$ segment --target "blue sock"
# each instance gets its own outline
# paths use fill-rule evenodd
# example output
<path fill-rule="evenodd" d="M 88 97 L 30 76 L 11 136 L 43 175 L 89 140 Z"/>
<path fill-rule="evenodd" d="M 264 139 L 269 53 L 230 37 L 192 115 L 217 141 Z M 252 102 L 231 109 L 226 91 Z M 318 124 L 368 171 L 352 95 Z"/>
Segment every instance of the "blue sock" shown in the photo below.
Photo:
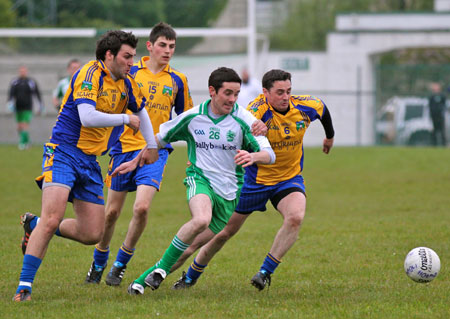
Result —
<path fill-rule="evenodd" d="M 280 263 L 281 263 L 281 260 L 276 259 L 276 258 L 269 253 L 268 253 L 261 267 L 260 271 L 264 273 L 267 273 L 272 274 Z"/>
<path fill-rule="evenodd" d="M 113 264 L 117 267 L 121 267 L 127 264 L 134 254 L 135 248 L 131 249 L 125 246 L 124 243 L 123 243 L 121 247 L 119 249 L 116 258 L 116 262 Z"/>
<path fill-rule="evenodd" d="M 30 226 L 31 230 L 35 230 L 34 229 L 36 226 L 40 218 L 36 216 L 36 217 L 31 220 L 30 222 Z"/>
<path fill-rule="evenodd" d="M 94 262 L 96 267 L 100 268 L 104 268 L 106 266 L 109 256 L 109 246 L 106 250 L 98 249 L 98 243 L 95 247 L 94 253 L 93 258 L 94 256 Z"/>
<path fill-rule="evenodd" d="M 35 230 L 34 229 L 37 225 L 38 221 L 39 223 L 40 217 L 36 217 L 31 220 L 30 223 L 31 230 Z M 56 231 L 55 230 L 55 235 L 59 236 L 60 237 L 64 237 L 61 233 L 59 227 L 59 225 Z"/>
<path fill-rule="evenodd" d="M 187 276 L 186 281 L 188 283 L 198 279 L 203 272 L 207 265 L 201 265 L 197 263 L 195 259 L 194 260 L 187 271 L 186 278 Z"/>
<path fill-rule="evenodd" d="M 42 261 L 41 259 L 31 255 L 27 254 L 25 254 L 23 259 L 23 263 L 22 270 L 20 276 L 20 280 L 16 293 L 18 293 L 23 289 L 27 290 L 32 291 L 32 285 L 33 281 Z"/>

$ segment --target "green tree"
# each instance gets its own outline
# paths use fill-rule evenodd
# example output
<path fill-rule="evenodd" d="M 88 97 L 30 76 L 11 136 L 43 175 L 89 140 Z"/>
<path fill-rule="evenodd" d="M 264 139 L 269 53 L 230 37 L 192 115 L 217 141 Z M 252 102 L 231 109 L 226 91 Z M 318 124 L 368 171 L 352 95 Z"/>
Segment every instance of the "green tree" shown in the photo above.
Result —
<path fill-rule="evenodd" d="M 215 20 L 226 5 L 227 1 L 219 0 L 144 0 L 56 0 L 52 1 L 46 0 L 30 0 L 26 1 L 18 1 L 15 10 L 18 18 L 17 26 L 29 27 L 38 26 L 77 27 L 92 27 L 105 28 L 122 27 L 147 28 L 160 21 L 165 21 L 176 27 L 205 27 Z M 56 4 L 56 19 L 51 19 L 55 7 L 52 7 L 52 3 Z M 9 0 L 0 0 L 9 2 Z"/>
<path fill-rule="evenodd" d="M 223 0 L 132 0 L 53 0 L 29 0 L 25 1 L 16 1 L 17 5 L 13 10 L 17 17 L 15 27 L 43 27 L 47 26 L 73 28 L 96 28 L 100 31 L 119 28 L 149 28 L 160 21 L 164 21 L 176 28 L 185 27 L 207 27 L 217 18 L 227 2 Z M 24 38 L 20 42 L 20 50 L 35 50 L 39 52 L 74 52 L 85 51 L 90 52 L 92 39 L 40 39 L 40 40 Z M 177 52 L 182 54 L 197 43 L 198 38 L 179 38 L 177 42 Z M 50 5 L 51 3 L 57 3 L 56 9 Z M 3 9 L 0 13 L 9 12 Z M 8 8 L 11 8 L 10 2 Z"/>
<path fill-rule="evenodd" d="M 0 27 L 12 27 L 14 26 L 14 22 L 16 18 L 15 12 L 12 9 L 12 4 L 10 0 L 0 0 Z"/>

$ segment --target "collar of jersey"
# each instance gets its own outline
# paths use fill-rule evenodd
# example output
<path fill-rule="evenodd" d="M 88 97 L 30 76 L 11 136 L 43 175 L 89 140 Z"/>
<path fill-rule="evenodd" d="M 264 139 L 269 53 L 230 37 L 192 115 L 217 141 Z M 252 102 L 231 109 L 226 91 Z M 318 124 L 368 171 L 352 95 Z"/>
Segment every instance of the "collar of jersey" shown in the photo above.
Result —
<path fill-rule="evenodd" d="M 223 120 L 225 118 L 229 115 L 232 115 L 237 109 L 239 104 L 235 103 L 233 108 L 231 112 L 216 119 L 210 116 L 208 110 L 208 105 L 210 104 L 211 100 L 212 99 L 209 99 L 207 100 L 201 104 L 199 110 L 200 114 L 208 116 L 213 123 L 216 124 Z"/>
<path fill-rule="evenodd" d="M 140 60 L 137 64 L 140 69 L 147 68 L 145 61 L 150 60 L 150 58 L 149 56 L 145 56 L 140 59 Z M 164 71 L 169 73 L 171 68 L 169 64 L 167 64 L 163 70 L 160 72 Z"/>
<path fill-rule="evenodd" d="M 102 60 L 98 59 L 100 60 L 97 60 L 97 62 L 99 66 L 106 74 L 110 76 L 111 75 L 105 64 Z"/>

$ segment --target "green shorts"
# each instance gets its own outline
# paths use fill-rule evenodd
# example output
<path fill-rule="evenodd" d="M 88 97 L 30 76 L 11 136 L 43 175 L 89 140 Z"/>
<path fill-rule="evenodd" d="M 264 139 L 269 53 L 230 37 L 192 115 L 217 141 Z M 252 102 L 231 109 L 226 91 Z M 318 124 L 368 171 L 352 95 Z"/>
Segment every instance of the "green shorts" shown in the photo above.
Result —
<path fill-rule="evenodd" d="M 32 111 L 28 110 L 24 111 L 17 111 L 16 114 L 16 121 L 19 123 L 30 123 L 32 118 Z"/>
<path fill-rule="evenodd" d="M 233 213 L 238 203 L 239 195 L 233 200 L 227 200 L 220 196 L 216 194 L 209 184 L 202 179 L 193 177 L 194 176 L 189 176 L 184 179 L 184 183 L 187 188 L 187 197 L 188 203 L 191 198 L 198 194 L 206 194 L 210 198 L 212 205 L 212 216 L 209 228 L 212 232 L 216 234 L 220 232 L 225 226 Z"/>

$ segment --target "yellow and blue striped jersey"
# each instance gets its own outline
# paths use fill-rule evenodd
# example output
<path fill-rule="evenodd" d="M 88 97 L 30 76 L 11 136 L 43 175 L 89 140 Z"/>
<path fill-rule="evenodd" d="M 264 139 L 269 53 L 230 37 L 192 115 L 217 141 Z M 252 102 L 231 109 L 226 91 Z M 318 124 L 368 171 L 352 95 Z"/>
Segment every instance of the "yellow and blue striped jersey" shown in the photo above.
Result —
<path fill-rule="evenodd" d="M 127 107 L 134 112 L 137 112 L 145 106 L 146 100 L 134 79 L 130 75 L 125 79 L 121 79 L 114 81 L 104 62 L 100 60 L 91 61 L 85 65 L 73 75 L 68 89 L 65 95 L 54 127 L 50 139 L 50 143 L 61 144 L 70 144 L 77 147 L 86 154 L 91 155 L 103 155 L 110 147 L 109 142 L 113 127 L 84 127 L 81 123 L 79 116 L 77 107 L 79 104 L 86 103 L 95 106 L 96 110 L 102 112 L 112 114 L 124 113 Z"/>
<path fill-rule="evenodd" d="M 172 107 L 178 115 L 179 114 L 193 107 L 193 102 L 189 90 L 186 76 L 167 65 L 163 70 L 156 74 L 154 74 L 147 68 L 145 62 L 151 57 L 143 57 L 140 61 L 134 64 L 130 71 L 130 73 L 134 78 L 148 101 L 145 107 L 151 120 L 155 135 L 159 132 L 160 124 L 164 123 L 171 119 Z M 133 136 L 133 131 L 127 126 L 115 127 L 111 138 L 116 140 L 111 149 L 110 155 L 129 152 L 142 149 L 146 144 L 145 140 L 140 132 Z M 169 144 L 167 148 L 172 148 Z"/>
<path fill-rule="evenodd" d="M 267 137 L 276 156 L 276 160 L 274 164 L 269 165 L 259 164 L 254 164 L 246 169 L 246 178 L 255 183 L 267 185 L 273 185 L 292 178 L 302 173 L 304 156 L 303 149 L 303 138 L 306 130 L 309 126 L 311 122 L 322 117 L 326 106 L 320 99 L 310 95 L 291 95 L 289 103 L 289 109 L 286 114 L 282 114 L 276 111 L 268 102 L 264 94 L 260 94 L 254 101 L 249 104 L 247 108 L 256 118 L 261 120 L 267 125 L 268 129 Z"/>

